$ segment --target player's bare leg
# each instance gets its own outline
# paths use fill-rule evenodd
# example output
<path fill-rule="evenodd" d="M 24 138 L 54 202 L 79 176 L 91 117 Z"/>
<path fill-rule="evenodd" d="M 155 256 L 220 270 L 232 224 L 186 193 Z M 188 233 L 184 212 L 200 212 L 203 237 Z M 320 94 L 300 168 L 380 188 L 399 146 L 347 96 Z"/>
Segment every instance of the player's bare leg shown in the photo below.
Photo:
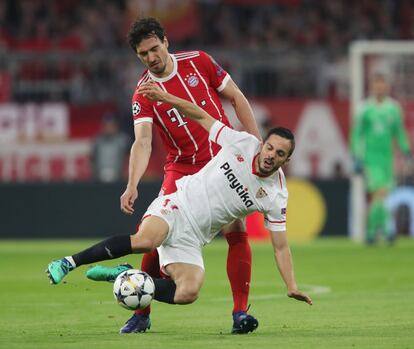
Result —
<path fill-rule="evenodd" d="M 176 288 L 174 298 L 174 303 L 179 304 L 190 304 L 194 302 L 198 297 L 199 291 L 201 288 L 204 281 L 204 270 L 200 267 L 196 265 L 192 264 L 182 263 L 172 263 L 165 267 L 166 272 L 176 284 Z"/>
<path fill-rule="evenodd" d="M 140 225 L 139 229 L 137 233 L 131 236 L 131 248 L 134 253 L 142 253 L 152 251 L 161 245 L 167 236 L 169 229 L 167 222 L 161 218 L 156 216 L 149 216 L 144 219 Z"/>

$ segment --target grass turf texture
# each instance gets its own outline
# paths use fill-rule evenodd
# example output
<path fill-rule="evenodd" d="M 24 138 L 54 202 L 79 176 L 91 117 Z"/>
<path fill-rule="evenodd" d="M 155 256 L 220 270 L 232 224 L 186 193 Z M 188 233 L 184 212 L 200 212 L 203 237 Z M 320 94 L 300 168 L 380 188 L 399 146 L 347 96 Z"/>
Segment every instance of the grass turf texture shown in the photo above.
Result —
<path fill-rule="evenodd" d="M 70 274 L 64 284 L 53 286 L 49 284 L 44 271 L 48 262 L 52 259 L 73 253 L 88 246 L 92 241 L 72 240 L 40 241 L 0 241 L 0 315 L 0 348 L 170 348 L 319 348 L 414 348 L 414 273 L 413 262 L 414 240 L 399 240 L 393 248 L 383 245 L 372 247 L 359 246 L 345 239 L 327 239 L 305 244 L 292 244 L 297 279 L 302 289 L 310 293 L 314 301 L 313 307 L 288 298 L 275 266 L 270 245 L 266 243 L 253 243 L 253 273 L 251 289 L 251 313 L 259 319 L 260 324 L 257 332 L 239 336 L 230 334 L 232 301 L 225 270 L 227 250 L 226 241 L 217 240 L 205 249 L 206 279 L 199 298 L 193 305 L 175 306 L 153 302 L 152 329 L 144 334 L 119 335 L 117 331 L 130 316 L 129 312 L 116 305 L 112 295 L 112 284 L 96 283 L 85 279 L 84 274 L 87 267 L 82 267 Z M 105 262 L 105 266 L 127 261 L 139 267 L 137 255 L 118 260 Z"/>

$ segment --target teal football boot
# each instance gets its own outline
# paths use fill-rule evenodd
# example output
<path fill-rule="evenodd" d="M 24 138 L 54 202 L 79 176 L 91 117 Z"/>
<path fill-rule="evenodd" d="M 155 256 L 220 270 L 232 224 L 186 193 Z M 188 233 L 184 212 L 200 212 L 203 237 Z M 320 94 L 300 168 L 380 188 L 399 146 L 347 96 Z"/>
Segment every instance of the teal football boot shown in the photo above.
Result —
<path fill-rule="evenodd" d="M 103 281 L 114 282 L 118 275 L 125 271 L 134 268 L 129 264 L 122 264 L 112 268 L 99 265 L 94 266 L 87 270 L 86 273 L 86 277 L 89 279 L 96 281 Z"/>
<path fill-rule="evenodd" d="M 72 265 L 66 258 L 61 258 L 63 259 L 52 261 L 48 266 L 46 272 L 50 280 L 51 284 L 56 284 L 60 283 L 65 276 L 72 270 L 75 268 Z"/>

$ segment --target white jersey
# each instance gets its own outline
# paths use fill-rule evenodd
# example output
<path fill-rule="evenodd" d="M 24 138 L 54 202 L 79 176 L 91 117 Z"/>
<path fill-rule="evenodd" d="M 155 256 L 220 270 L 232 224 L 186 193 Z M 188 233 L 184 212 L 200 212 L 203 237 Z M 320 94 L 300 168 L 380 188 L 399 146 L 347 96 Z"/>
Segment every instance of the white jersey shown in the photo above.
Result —
<path fill-rule="evenodd" d="M 214 158 L 203 168 L 197 173 L 177 180 L 177 198 L 181 208 L 203 244 L 210 242 L 220 229 L 237 218 L 241 218 L 253 212 L 258 211 L 264 213 L 265 223 L 266 228 L 273 231 L 286 231 L 286 210 L 288 195 L 285 177 L 281 168 L 269 177 L 262 177 L 255 171 L 254 162 L 260 151 L 260 141 L 252 135 L 245 132 L 238 132 L 226 126 L 217 120 L 211 128 L 209 135 L 210 140 L 219 144 L 222 148 Z"/>

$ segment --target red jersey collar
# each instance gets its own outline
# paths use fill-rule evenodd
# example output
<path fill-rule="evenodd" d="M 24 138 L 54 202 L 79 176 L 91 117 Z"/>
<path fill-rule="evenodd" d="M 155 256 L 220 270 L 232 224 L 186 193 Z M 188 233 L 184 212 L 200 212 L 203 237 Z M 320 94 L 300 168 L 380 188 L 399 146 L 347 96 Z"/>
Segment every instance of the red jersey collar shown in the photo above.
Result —
<path fill-rule="evenodd" d="M 170 54 L 173 64 L 173 69 L 169 75 L 165 77 L 161 78 L 157 77 L 154 75 L 148 70 L 151 79 L 157 82 L 162 83 L 167 81 L 174 77 L 177 73 L 178 69 L 178 63 L 176 58 L 174 55 Z"/>

